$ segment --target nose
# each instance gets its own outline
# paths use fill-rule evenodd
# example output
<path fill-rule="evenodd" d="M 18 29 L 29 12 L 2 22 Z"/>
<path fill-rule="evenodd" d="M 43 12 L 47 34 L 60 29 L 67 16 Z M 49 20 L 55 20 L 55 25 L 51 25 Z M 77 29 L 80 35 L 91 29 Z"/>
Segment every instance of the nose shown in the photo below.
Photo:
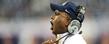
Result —
<path fill-rule="evenodd" d="M 54 18 L 54 16 L 51 16 L 52 21 Z"/>
<path fill-rule="evenodd" d="M 55 15 L 53 15 L 52 17 L 51 15 L 51 19 L 50 22 L 52 26 L 55 19 Z"/>
<path fill-rule="evenodd" d="M 52 22 L 55 18 L 55 15 L 51 16 L 51 20 Z"/>

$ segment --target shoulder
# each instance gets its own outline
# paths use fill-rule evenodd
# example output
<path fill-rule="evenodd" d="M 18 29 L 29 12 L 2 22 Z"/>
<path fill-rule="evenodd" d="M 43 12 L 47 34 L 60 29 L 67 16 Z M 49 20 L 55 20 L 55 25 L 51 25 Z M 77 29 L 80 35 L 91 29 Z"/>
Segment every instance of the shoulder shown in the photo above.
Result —
<path fill-rule="evenodd" d="M 82 35 L 78 34 L 76 34 L 74 35 L 69 37 L 67 40 L 68 43 L 80 44 L 86 44 L 86 42 L 83 38 Z"/>

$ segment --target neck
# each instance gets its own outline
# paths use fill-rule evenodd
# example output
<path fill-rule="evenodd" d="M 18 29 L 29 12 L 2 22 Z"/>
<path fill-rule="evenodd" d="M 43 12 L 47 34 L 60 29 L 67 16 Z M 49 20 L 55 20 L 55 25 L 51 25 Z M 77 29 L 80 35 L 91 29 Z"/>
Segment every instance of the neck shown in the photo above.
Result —
<path fill-rule="evenodd" d="M 61 34 L 57 34 L 56 37 L 58 39 L 69 34 L 68 32 Z"/>
<path fill-rule="evenodd" d="M 56 41 L 54 41 L 54 43 L 58 43 L 59 41 L 60 40 L 67 36 L 68 34 L 68 32 L 62 34 L 58 34 L 54 35 L 56 36 Z"/>

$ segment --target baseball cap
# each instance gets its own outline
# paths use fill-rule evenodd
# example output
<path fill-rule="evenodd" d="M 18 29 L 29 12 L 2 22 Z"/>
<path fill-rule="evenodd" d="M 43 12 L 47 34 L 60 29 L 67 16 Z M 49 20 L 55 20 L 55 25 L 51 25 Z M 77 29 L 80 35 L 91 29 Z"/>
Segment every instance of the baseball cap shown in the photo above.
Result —
<path fill-rule="evenodd" d="M 63 11 L 67 13 L 69 13 L 67 14 L 71 17 L 72 21 L 73 19 L 77 19 L 77 15 L 78 17 L 77 13 L 77 9 L 78 5 L 77 7 L 74 3 L 70 2 L 64 2 L 64 3 L 60 5 L 58 4 L 50 3 L 50 7 L 53 11 L 58 10 L 59 11 Z M 80 18 L 80 22 L 83 22 L 84 16 L 85 15 L 79 16 Z"/>

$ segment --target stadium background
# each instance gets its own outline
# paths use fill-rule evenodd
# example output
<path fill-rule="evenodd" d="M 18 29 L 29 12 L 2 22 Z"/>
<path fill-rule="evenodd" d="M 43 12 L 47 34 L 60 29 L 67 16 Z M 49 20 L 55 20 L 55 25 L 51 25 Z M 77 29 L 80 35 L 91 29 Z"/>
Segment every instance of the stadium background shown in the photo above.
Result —
<path fill-rule="evenodd" d="M 67 0 L 0 0 L 0 44 L 40 44 L 44 41 L 48 39 L 54 38 L 51 32 L 50 27 L 51 26 L 49 20 L 50 22 L 50 16 L 53 15 L 53 12 L 51 11 L 49 6 L 50 2 L 58 4 L 63 2 Z M 109 24 L 109 0 L 68 0 L 71 1 L 78 5 L 79 4 L 81 4 L 85 6 L 86 8 L 85 21 L 84 19 L 83 25 L 81 29 L 83 30 L 83 34 L 84 38 L 87 42 L 89 44 L 109 44 L 109 26 L 108 28 Z"/>

